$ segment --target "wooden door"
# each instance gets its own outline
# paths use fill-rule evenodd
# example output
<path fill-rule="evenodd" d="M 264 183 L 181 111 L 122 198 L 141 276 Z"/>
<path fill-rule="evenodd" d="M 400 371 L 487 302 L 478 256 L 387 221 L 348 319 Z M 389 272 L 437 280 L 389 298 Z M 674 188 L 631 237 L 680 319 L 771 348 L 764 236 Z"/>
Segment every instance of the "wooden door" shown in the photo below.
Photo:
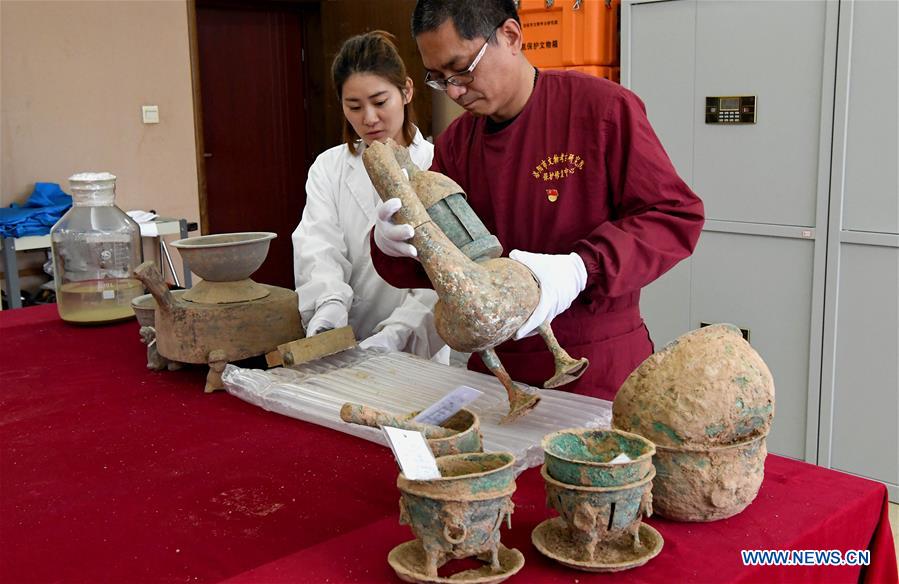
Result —
<path fill-rule="evenodd" d="M 206 190 L 206 223 L 204 233 L 255 231 L 272 231 L 277 233 L 265 262 L 252 278 L 257 282 L 294 288 L 291 235 L 300 219 L 305 200 L 305 182 L 309 164 L 306 145 L 306 115 L 304 107 L 303 14 L 287 5 L 249 3 L 228 5 L 199 2 L 197 6 L 197 49 L 201 100 Z"/>

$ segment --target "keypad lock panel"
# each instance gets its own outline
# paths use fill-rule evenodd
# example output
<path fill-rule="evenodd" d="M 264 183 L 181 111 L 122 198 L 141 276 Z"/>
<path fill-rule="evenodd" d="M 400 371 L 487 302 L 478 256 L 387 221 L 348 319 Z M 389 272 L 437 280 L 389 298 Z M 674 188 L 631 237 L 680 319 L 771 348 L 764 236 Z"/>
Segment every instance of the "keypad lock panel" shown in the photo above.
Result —
<path fill-rule="evenodd" d="M 706 124 L 756 124 L 756 96 L 706 96 L 705 119 Z"/>

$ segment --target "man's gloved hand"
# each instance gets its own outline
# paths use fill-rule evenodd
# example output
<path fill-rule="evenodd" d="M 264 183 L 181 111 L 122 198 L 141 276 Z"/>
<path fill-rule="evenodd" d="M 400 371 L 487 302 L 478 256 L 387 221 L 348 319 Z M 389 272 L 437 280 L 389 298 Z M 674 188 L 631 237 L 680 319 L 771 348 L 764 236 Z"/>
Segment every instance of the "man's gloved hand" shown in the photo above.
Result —
<path fill-rule="evenodd" d="M 348 314 L 347 310 L 341 302 L 336 300 L 329 300 L 318 307 L 313 316 L 310 320 L 306 329 L 308 337 L 330 330 L 346 326 L 348 322 Z"/>
<path fill-rule="evenodd" d="M 396 325 L 388 325 L 378 332 L 359 343 L 359 347 L 363 349 L 374 348 L 380 348 L 392 352 L 401 351 L 406 345 L 410 331 L 404 327 Z"/>
<path fill-rule="evenodd" d="M 417 249 L 406 241 L 415 236 L 412 226 L 404 224 L 397 225 L 392 222 L 393 215 L 403 206 L 400 198 L 392 198 L 377 205 L 376 209 L 377 217 L 374 228 L 374 240 L 379 249 L 385 254 L 392 257 L 417 257 Z"/>
<path fill-rule="evenodd" d="M 543 254 L 514 250 L 509 253 L 509 258 L 525 264 L 534 274 L 540 284 L 540 300 L 533 313 L 515 334 L 515 341 L 530 335 L 545 321 L 554 319 L 557 315 L 568 309 L 576 297 L 585 289 L 587 281 L 586 267 L 582 259 L 577 253 L 563 254 Z"/>

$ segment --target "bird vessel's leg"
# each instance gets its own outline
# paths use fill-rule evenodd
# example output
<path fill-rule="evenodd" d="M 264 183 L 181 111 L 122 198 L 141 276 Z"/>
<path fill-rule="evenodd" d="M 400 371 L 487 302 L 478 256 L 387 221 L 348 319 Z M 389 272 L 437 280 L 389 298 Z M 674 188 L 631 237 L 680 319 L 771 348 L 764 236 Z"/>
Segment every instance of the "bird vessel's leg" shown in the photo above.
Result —
<path fill-rule="evenodd" d="M 575 359 L 570 356 L 561 346 L 557 340 L 550 326 L 549 320 L 538 327 L 538 331 L 543 339 L 553 356 L 555 365 L 555 374 L 543 384 L 545 388 L 556 388 L 576 380 L 585 372 L 589 364 L 589 360 L 585 358 Z"/>
<path fill-rule="evenodd" d="M 497 355 L 493 349 L 485 349 L 479 353 L 488 369 L 493 373 L 506 389 L 510 407 L 509 413 L 503 418 L 502 422 L 510 422 L 534 408 L 540 400 L 540 397 L 535 394 L 524 391 L 514 383 L 500 361 Z"/>

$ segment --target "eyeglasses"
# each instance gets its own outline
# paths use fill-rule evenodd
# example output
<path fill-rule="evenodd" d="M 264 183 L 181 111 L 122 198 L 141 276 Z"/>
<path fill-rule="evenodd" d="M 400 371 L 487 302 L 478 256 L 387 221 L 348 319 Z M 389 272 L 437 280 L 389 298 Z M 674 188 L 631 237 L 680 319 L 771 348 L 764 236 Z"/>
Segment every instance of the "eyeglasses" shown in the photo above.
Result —
<path fill-rule="evenodd" d="M 472 62 L 465 71 L 452 75 L 444 79 L 432 79 L 430 70 L 425 77 L 425 84 L 432 88 L 443 91 L 447 91 L 449 85 L 459 87 L 463 87 L 470 84 L 474 81 L 473 72 L 476 67 L 484 55 L 491 39 L 500 26 L 497 26 L 488 37 L 486 41 L 477 54 Z"/>

